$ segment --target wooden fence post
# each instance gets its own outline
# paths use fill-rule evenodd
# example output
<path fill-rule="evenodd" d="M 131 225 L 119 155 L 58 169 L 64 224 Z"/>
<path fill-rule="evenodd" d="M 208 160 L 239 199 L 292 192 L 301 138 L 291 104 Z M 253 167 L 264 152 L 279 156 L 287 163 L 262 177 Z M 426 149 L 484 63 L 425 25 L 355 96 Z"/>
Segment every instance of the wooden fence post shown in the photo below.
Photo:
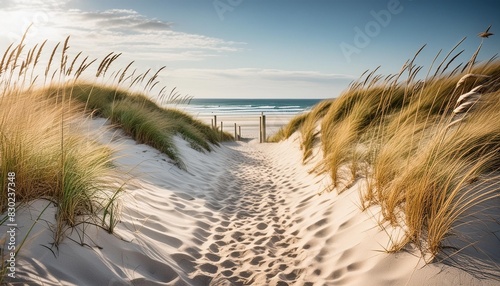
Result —
<path fill-rule="evenodd" d="M 223 139 L 223 123 L 221 120 L 220 124 L 221 130 L 221 142 Z"/>
<path fill-rule="evenodd" d="M 260 143 L 263 143 L 262 134 L 262 114 L 259 118 L 259 139 Z"/>
<path fill-rule="evenodd" d="M 214 124 L 213 126 L 216 130 L 217 126 L 217 117 L 215 114 L 213 120 Z"/>
<path fill-rule="evenodd" d="M 242 139 L 241 134 L 241 126 L 239 126 L 239 129 L 238 140 L 241 140 Z"/>
<path fill-rule="evenodd" d="M 237 125 L 238 124 L 234 123 L 234 140 L 237 141 L 238 141 L 237 130 Z"/>
<path fill-rule="evenodd" d="M 261 119 L 262 123 L 261 125 L 262 127 L 262 132 L 261 130 L 262 136 L 262 142 L 260 143 L 265 143 L 267 141 L 266 138 L 266 116 L 262 113 Z"/>

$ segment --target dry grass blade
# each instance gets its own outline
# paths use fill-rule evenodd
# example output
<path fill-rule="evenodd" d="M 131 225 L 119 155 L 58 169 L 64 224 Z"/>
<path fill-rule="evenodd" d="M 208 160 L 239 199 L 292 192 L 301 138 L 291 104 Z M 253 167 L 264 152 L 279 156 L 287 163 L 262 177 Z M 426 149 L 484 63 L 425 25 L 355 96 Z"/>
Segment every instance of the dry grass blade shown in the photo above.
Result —
<path fill-rule="evenodd" d="M 433 78 L 436 78 L 440 71 L 442 66 L 446 61 L 448 58 L 455 50 L 457 48 L 465 41 L 466 37 L 465 37 L 455 45 L 448 53 L 437 68 L 434 74 Z M 452 58 L 448 63 L 447 67 L 453 60 Z M 443 74 L 446 69 L 445 67 L 445 69 L 439 74 Z M 458 53 L 461 54 L 461 53 L 462 52 Z"/>
<path fill-rule="evenodd" d="M 60 44 L 61 43 L 57 43 L 55 47 L 53 49 L 51 55 L 49 59 L 49 61 L 45 70 L 45 79 L 47 79 L 50 69 L 51 65 L 52 62 L 55 54 Z"/>
<path fill-rule="evenodd" d="M 35 68 L 38 63 L 42 53 L 43 49 L 44 48 L 47 41 L 48 40 L 44 40 L 40 46 L 38 50 L 37 54 L 34 61 L 34 64 Z"/>
<path fill-rule="evenodd" d="M 463 73 L 466 69 L 467 71 L 467 73 L 471 73 L 472 69 L 476 62 L 477 55 L 478 55 L 482 47 L 482 43 L 483 45 L 482 41 L 481 43 L 478 47 L 476 51 L 473 55 L 469 61 L 464 67 L 462 71 Z"/>
<path fill-rule="evenodd" d="M 0 74 L 1 76 L 3 72 L 7 70 L 8 62 L 8 60 L 6 63 L 5 59 L 6 59 L 9 52 L 13 45 L 13 43 L 11 43 L 7 48 L 3 55 L 2 59 L 0 63 Z M 5 63 L 5 67 L 4 65 Z"/>
<path fill-rule="evenodd" d="M 33 24 L 30 24 L 24 33 L 21 39 L 19 44 L 17 46 L 16 52 L 16 56 L 14 57 L 12 66 L 13 66 L 12 70 L 13 69 L 17 66 L 17 62 L 24 48 L 24 43 L 27 34 L 32 25 Z"/>
<path fill-rule="evenodd" d="M 69 42 L 70 36 L 68 36 L 65 40 L 63 46 L 63 48 L 61 54 L 60 72 L 63 74 L 66 74 L 66 68 L 68 57 L 67 52 L 69 48 Z"/>
<path fill-rule="evenodd" d="M 134 62 L 135 61 L 133 61 L 129 63 L 125 68 L 121 74 L 118 81 L 118 84 L 120 84 L 124 79 L 127 71 Z"/>
<path fill-rule="evenodd" d="M 123 53 L 121 53 L 113 55 L 105 65 L 103 69 L 102 75 L 105 76 L 105 75 L 112 63 L 118 59 L 122 54 Z"/>
<path fill-rule="evenodd" d="M 85 62 L 88 60 L 88 56 L 84 58 L 84 59 L 81 63 L 79 67 L 75 73 L 75 80 L 77 80 L 86 69 L 94 63 L 94 62 L 98 60 L 96 58 L 88 63 Z"/>
<path fill-rule="evenodd" d="M 71 63 L 66 73 L 66 76 L 70 76 L 73 70 L 75 64 L 77 60 L 82 53 L 81 50 L 74 58 Z"/>
<path fill-rule="evenodd" d="M 102 74 L 104 69 L 107 64 L 108 60 L 109 62 L 109 57 L 114 54 L 114 52 L 110 52 L 112 53 L 107 54 L 103 59 L 99 65 L 99 66 L 96 72 L 96 77 L 98 77 Z"/>
<path fill-rule="evenodd" d="M 450 60 L 444 68 L 441 74 L 443 74 L 453 62 L 453 61 L 461 55 L 465 50 L 462 50 L 453 57 Z"/>

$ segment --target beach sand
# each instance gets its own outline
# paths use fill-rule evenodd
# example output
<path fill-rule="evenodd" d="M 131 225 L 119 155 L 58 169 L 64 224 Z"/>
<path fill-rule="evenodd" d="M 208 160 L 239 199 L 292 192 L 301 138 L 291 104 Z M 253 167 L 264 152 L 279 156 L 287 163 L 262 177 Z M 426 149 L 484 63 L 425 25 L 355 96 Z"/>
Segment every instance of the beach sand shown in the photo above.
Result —
<path fill-rule="evenodd" d="M 390 254 L 385 251 L 391 244 L 388 233 L 400 231 L 385 225 L 383 229 L 378 223 L 378 207 L 371 207 L 362 213 L 360 209 L 360 191 L 364 188 L 361 180 L 341 194 L 326 191 L 330 183 L 328 176 L 310 172 L 318 161 L 320 149 L 315 148 L 316 156 L 306 165 L 302 165 L 302 155 L 297 133 L 285 142 L 274 144 L 259 144 L 257 140 L 225 143 L 210 153 L 198 153 L 179 137 L 175 139 L 188 170 L 184 171 L 172 165 L 167 157 L 151 147 L 137 143 L 116 131 L 106 131 L 101 139 L 118 148 L 116 164 L 126 182 L 121 198 L 121 217 L 113 235 L 95 226 L 81 225 L 68 232 L 68 237 L 57 248 L 51 245 L 53 236 L 50 225 L 54 222 L 55 208 L 50 204 L 35 225 L 17 258 L 16 277 L 11 283 L 27 282 L 31 285 L 498 285 L 498 267 L 490 262 L 491 275 L 479 280 L 466 264 L 461 269 L 450 263 L 434 263 L 427 266 L 419 252 L 410 248 L 400 253 Z M 47 202 L 40 200 L 18 210 L 18 240 L 26 234 Z M 257 138 L 259 133 L 251 133 L 248 119 L 241 119 L 243 137 Z M 105 120 L 93 120 L 92 128 L 105 125 Z M 500 261 L 497 248 L 492 250 L 492 261 Z"/>

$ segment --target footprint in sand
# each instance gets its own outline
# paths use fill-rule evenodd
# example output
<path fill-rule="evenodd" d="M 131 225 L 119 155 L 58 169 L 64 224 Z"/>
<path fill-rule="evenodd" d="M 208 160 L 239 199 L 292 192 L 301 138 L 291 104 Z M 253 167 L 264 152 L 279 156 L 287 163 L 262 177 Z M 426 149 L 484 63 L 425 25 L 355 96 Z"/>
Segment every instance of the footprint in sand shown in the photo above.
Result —
<path fill-rule="evenodd" d="M 258 228 L 256 229 L 262 230 L 266 229 L 268 225 L 265 223 L 259 223 L 256 227 Z"/>
<path fill-rule="evenodd" d="M 171 254 L 172 259 L 187 273 L 191 273 L 195 271 L 195 261 L 196 259 L 188 255 L 181 253 Z"/>

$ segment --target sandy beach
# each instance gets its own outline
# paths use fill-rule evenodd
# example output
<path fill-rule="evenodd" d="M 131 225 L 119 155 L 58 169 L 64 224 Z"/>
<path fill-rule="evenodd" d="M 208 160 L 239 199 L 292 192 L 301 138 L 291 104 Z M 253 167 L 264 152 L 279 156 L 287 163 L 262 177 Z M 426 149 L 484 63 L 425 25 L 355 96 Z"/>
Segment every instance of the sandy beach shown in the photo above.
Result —
<path fill-rule="evenodd" d="M 387 233 L 401 231 L 378 223 L 378 207 L 372 207 L 362 213 L 360 209 L 360 190 L 364 189 L 361 180 L 342 194 L 326 191 L 330 183 L 328 176 L 311 173 L 316 158 L 306 165 L 301 164 L 302 157 L 297 134 L 285 142 L 274 144 L 259 144 L 258 140 L 225 143 L 210 153 L 201 153 L 192 149 L 179 137 L 176 141 L 188 170 L 181 170 L 171 164 L 170 159 L 151 147 L 137 143 L 116 130 L 103 132 L 101 141 L 110 142 L 118 151 L 117 168 L 122 172 L 125 182 L 124 191 L 120 197 L 121 213 L 120 220 L 113 235 L 93 225 L 80 225 L 68 231 L 68 237 L 56 248 L 51 246 L 53 236 L 50 225 L 54 220 L 55 209 L 50 202 L 38 200 L 18 211 L 19 238 L 24 236 L 34 223 L 33 229 L 17 258 L 16 278 L 9 281 L 15 285 L 26 283 L 33 285 L 498 285 L 499 271 L 493 261 L 500 262 L 498 250 L 491 249 L 489 260 L 478 258 L 477 263 L 485 263 L 480 275 L 474 276 L 474 265 L 461 265 L 462 259 L 454 262 L 426 264 L 418 251 L 410 249 L 394 254 L 385 252 L 391 242 Z M 106 125 L 105 119 L 92 120 L 90 128 L 100 128 Z"/>

